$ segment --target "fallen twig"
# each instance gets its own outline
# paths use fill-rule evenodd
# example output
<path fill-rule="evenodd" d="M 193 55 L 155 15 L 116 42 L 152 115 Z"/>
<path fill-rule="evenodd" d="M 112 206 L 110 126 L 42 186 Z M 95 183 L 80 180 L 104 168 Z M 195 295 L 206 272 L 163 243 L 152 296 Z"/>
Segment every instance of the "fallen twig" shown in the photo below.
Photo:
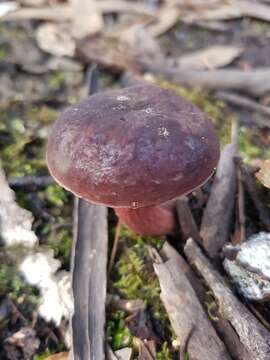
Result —
<path fill-rule="evenodd" d="M 203 246 L 205 250 L 212 258 L 217 257 L 219 252 L 223 246 L 229 239 L 229 234 L 235 198 L 236 178 L 236 173 L 234 159 L 237 154 L 238 142 L 237 124 L 236 122 L 232 124 L 232 130 L 231 143 L 226 145 L 222 151 L 209 198 L 203 214 L 200 233 L 203 240 Z"/>
<path fill-rule="evenodd" d="M 260 68 L 248 71 L 244 71 L 233 69 L 211 70 L 194 70 L 169 67 L 163 64 L 159 64 L 140 62 L 145 71 L 162 76 L 167 80 L 174 83 L 189 86 L 199 86 L 214 90 L 221 89 L 232 89 L 242 91 L 250 94 L 254 96 L 261 96 L 270 90 L 270 68 Z"/>
<path fill-rule="evenodd" d="M 235 105 L 242 107 L 246 109 L 255 111 L 264 115 L 268 117 L 270 116 L 270 107 L 262 105 L 253 100 L 246 97 L 238 94 L 225 92 L 221 91 L 217 91 L 219 92 L 216 92 L 215 96 L 220 99 Z M 261 126 L 270 127 L 270 123 L 269 119 L 262 120 L 258 120 L 254 119 L 252 120 L 257 123 L 257 125 Z"/>
<path fill-rule="evenodd" d="M 60 21 L 64 22 L 72 19 L 73 15 L 72 6 L 68 4 L 69 5 L 57 5 L 48 7 L 38 8 L 28 8 L 26 7 L 10 12 L 1 19 L 3 20 L 20 20 L 31 19 L 53 21 Z M 148 7 L 141 4 L 136 4 L 129 2 L 121 0 L 114 0 L 110 1 L 96 1 L 96 10 L 104 14 L 109 13 L 133 13 L 141 15 L 152 15 L 153 11 Z"/>
<path fill-rule="evenodd" d="M 219 312 L 223 318 L 229 321 L 237 333 L 241 342 L 242 342 L 252 358 L 258 360 L 268 360 L 270 353 L 270 334 L 264 327 L 246 308 L 233 294 L 222 278 L 213 267 L 196 244 L 195 241 L 190 238 L 187 242 L 184 250 L 186 255 L 191 263 L 205 280 L 207 284 L 212 291 L 215 298 L 218 303 L 219 308 Z"/>
<path fill-rule="evenodd" d="M 167 243 L 165 243 L 162 250 L 162 254 L 168 259 L 164 262 L 161 257 L 154 251 L 155 256 L 154 268 L 159 280 L 161 288 L 161 297 L 169 316 L 173 328 L 182 346 L 183 346 L 188 334 L 193 329 L 191 336 L 187 344 L 187 352 L 192 359 L 214 359 L 212 360 L 230 359 L 225 347 L 215 332 L 202 307 L 198 300 L 196 295 L 185 274 L 179 270 L 179 261 L 180 255 Z"/>
<path fill-rule="evenodd" d="M 29 189 L 33 190 L 46 187 L 56 182 L 54 180 L 51 176 L 25 176 L 23 177 L 10 177 L 8 180 L 9 186 L 14 189 Z"/>
<path fill-rule="evenodd" d="M 108 273 L 109 275 L 111 271 L 114 264 L 116 254 L 119 241 L 120 237 L 121 224 L 118 220 L 118 222 L 115 229 L 115 234 L 114 238 L 113 245 L 110 257 L 108 269 Z"/>

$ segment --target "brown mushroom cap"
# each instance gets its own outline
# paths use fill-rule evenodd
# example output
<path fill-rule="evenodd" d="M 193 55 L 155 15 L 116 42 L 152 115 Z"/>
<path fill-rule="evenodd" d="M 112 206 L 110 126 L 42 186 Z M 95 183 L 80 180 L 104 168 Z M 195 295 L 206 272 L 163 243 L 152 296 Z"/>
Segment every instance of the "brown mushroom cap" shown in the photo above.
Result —
<path fill-rule="evenodd" d="M 94 202 L 103 204 L 113 207 L 144 207 L 162 203 L 193 190 L 203 183 L 211 175 L 219 157 L 219 143 L 212 125 L 203 112 L 189 102 L 169 91 L 153 85 L 139 85 L 123 89 L 103 92 L 93 95 L 64 111 L 54 125 L 48 139 L 47 159 L 50 172 L 61 185 L 79 196 Z"/>

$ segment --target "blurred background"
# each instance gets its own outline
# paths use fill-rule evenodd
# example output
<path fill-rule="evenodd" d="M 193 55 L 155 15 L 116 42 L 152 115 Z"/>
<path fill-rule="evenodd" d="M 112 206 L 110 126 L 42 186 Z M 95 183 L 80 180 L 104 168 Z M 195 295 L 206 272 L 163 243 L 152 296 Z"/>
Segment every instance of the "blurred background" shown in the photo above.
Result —
<path fill-rule="evenodd" d="M 263 166 L 260 180 L 269 186 L 269 165 L 265 161 L 270 155 L 270 1 L 212 0 L 148 0 L 142 1 L 120 0 L 20 0 L 0 2 L 0 199 L 1 246 L 0 251 L 0 359 L 22 360 L 66 359 L 70 343 L 68 320 L 72 305 L 70 290 L 70 257 L 72 241 L 72 224 L 73 196 L 53 182 L 48 172 L 45 160 L 46 139 L 51 125 L 63 109 L 88 95 L 87 75 L 92 64 L 99 68 L 99 89 L 119 88 L 142 82 L 151 82 L 173 91 L 189 100 L 206 112 L 214 124 L 223 146 L 230 141 L 231 121 L 238 121 L 238 135 L 239 153 L 252 175 Z M 160 287 L 152 267 L 147 245 L 161 246 L 163 239 L 139 236 L 122 227 L 116 258 L 108 279 L 110 295 L 114 304 L 107 312 L 106 338 L 117 359 L 151 359 L 140 357 L 141 340 L 145 335 L 155 343 L 155 359 L 179 359 L 179 346 L 159 297 Z M 259 216 L 250 204 L 251 200 L 247 194 L 245 228 L 247 236 L 264 229 Z M 142 327 L 137 319 L 129 320 L 125 301 L 147 311 L 147 319 Z M 268 208 L 270 203 L 269 191 L 257 182 L 259 197 Z M 201 213 L 200 201 L 192 194 L 189 199 L 194 214 L 199 218 Z M 114 238 L 116 218 L 110 213 L 110 241 Z"/>

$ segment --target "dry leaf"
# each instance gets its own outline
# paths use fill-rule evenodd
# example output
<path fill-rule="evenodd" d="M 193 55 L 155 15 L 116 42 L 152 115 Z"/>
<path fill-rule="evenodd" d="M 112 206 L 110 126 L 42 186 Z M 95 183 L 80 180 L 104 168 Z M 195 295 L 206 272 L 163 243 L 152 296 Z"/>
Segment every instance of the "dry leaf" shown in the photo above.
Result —
<path fill-rule="evenodd" d="M 36 32 L 36 36 L 37 42 L 40 48 L 45 51 L 53 55 L 60 56 L 70 56 L 70 57 L 74 56 L 75 50 L 75 42 L 71 37 L 68 30 L 67 25 L 63 24 L 59 24 L 45 23 L 47 24 L 40 25 Z"/>
<path fill-rule="evenodd" d="M 181 10 L 180 8 L 172 7 L 168 6 L 164 6 L 157 14 L 154 19 L 153 23 L 152 23 L 146 27 L 149 32 L 153 37 L 157 37 L 165 33 L 172 28 L 173 28 L 180 18 Z"/>
<path fill-rule="evenodd" d="M 104 23 L 102 15 L 97 6 L 97 2 L 93 0 L 71 0 L 72 10 L 73 15 L 72 28 L 72 34 L 75 38 L 79 39 L 89 35 L 91 35 L 101 32 L 104 26 Z"/>
<path fill-rule="evenodd" d="M 257 179 L 266 187 L 270 188 L 270 158 L 269 160 L 265 160 L 262 165 L 261 168 L 256 174 Z"/>
<path fill-rule="evenodd" d="M 229 64 L 242 53 L 242 48 L 235 46 L 212 46 L 199 51 L 184 55 L 179 59 L 178 64 L 180 67 L 184 67 L 189 68 L 201 70 L 206 69 L 214 69 L 225 66 Z"/>
<path fill-rule="evenodd" d="M 97 63 L 103 67 L 110 69 L 110 71 L 118 73 L 126 70 L 131 69 L 136 72 L 139 68 L 134 59 L 134 54 L 133 50 L 129 48 L 126 44 L 121 43 L 118 39 L 115 39 L 99 35 L 95 35 L 79 40 L 77 44 L 76 50 L 79 57 L 84 61 L 88 63 L 91 62 Z"/>
<path fill-rule="evenodd" d="M 4 342 L 4 348 L 8 356 L 8 359 L 17 360 L 27 360 L 32 359 L 35 353 L 39 346 L 40 342 L 36 335 L 36 331 L 29 327 L 22 327 L 21 329 L 7 338 Z"/>
<path fill-rule="evenodd" d="M 68 360 L 69 358 L 69 353 L 67 352 L 60 352 L 62 353 L 58 353 L 45 358 L 45 360 Z"/>

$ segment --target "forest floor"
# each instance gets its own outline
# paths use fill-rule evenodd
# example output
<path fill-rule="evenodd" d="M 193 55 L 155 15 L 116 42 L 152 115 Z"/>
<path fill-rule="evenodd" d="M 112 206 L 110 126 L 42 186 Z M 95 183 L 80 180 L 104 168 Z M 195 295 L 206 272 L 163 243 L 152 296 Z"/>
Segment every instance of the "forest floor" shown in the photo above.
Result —
<path fill-rule="evenodd" d="M 150 59 L 178 71 L 182 61 L 188 69 L 211 72 L 234 69 L 247 73 L 257 68 L 270 69 L 270 8 L 262 2 L 255 3 L 267 7 L 269 18 L 243 12 L 238 16 L 220 16 L 211 20 L 196 19 L 205 9 L 200 1 L 176 1 L 176 7 L 180 10 L 178 16 L 166 19 L 169 25 L 156 31 L 154 27 L 144 28 L 146 15 L 135 11 L 113 10 L 101 15 L 102 24 L 91 30 L 91 34 L 75 40 L 71 33 L 70 18 L 65 22 L 52 11 L 46 20 L 44 14 L 36 15 L 40 9 L 67 5 L 66 1 L 38 1 L 23 0 L 13 3 L 20 9 L 28 7 L 33 11 L 23 19 L 11 12 L 0 19 L 0 158 L 9 185 L 15 192 L 17 205 L 30 211 L 33 217 L 32 229 L 38 238 L 37 243 L 30 250 L 22 241 L 7 243 L 4 237 L 0 250 L 0 359 L 42 360 L 60 352 L 65 360 L 69 346 L 67 317 L 64 311 L 61 320 L 51 310 L 44 318 L 40 315 L 39 308 L 43 301 L 43 294 L 37 283 L 27 281 L 21 270 L 21 262 L 28 254 L 44 253 L 60 261 L 55 267 L 64 274 L 69 274 L 72 243 L 73 214 L 73 195 L 56 184 L 49 176 L 45 158 L 46 141 L 49 130 L 59 113 L 69 105 L 87 96 L 87 72 L 92 64 L 98 64 L 101 90 L 124 87 L 127 77 L 151 81 L 188 99 L 208 114 L 218 132 L 222 147 L 231 141 L 231 122 L 238 121 L 239 154 L 254 181 L 258 198 L 269 218 L 270 192 L 254 176 L 265 160 L 270 158 L 270 88 L 263 92 L 253 93 L 245 84 L 241 87 L 206 86 L 200 83 L 188 84 L 175 81 L 164 72 L 151 71 L 151 67 L 145 69 L 138 57 L 147 63 Z M 119 232 L 119 241 L 113 266 L 108 277 L 108 293 L 110 297 L 107 308 L 106 338 L 111 350 L 132 349 L 132 355 L 122 355 L 124 359 L 152 359 L 143 350 L 142 342 L 147 336 L 148 345 L 157 360 L 177 359 L 181 356 L 180 345 L 166 310 L 160 298 L 160 284 L 153 267 L 153 259 L 149 251 L 149 245 L 160 251 L 166 237 L 148 237 L 140 236 L 121 225 Z M 248 190 L 244 188 L 244 221 L 245 239 L 255 234 L 269 230 L 262 221 Z M 188 203 L 199 228 L 211 186 L 211 181 L 204 186 L 200 195 L 193 193 L 188 197 Z M 270 329 L 270 308 L 267 302 L 254 303 L 237 292 L 237 288 L 230 283 L 236 298 L 253 310 L 258 318 L 263 317 L 264 327 Z M 139 3 L 159 17 L 162 10 L 172 2 L 144 0 Z M 115 235 L 117 220 L 112 210 L 109 210 L 109 258 Z M 182 254 L 186 236 L 180 231 L 167 239 Z M 232 216 L 232 227 L 230 241 L 240 244 L 237 211 Z M 203 305 L 213 322 L 213 294 L 208 294 Z M 254 107 L 228 99 L 228 94 L 233 96 L 236 94 L 258 106 Z M 141 34 L 127 32 L 137 24 L 144 29 Z M 195 51 L 215 47 L 208 55 L 196 54 Z M 130 304 L 141 311 L 130 312 L 125 304 Z M 231 194 L 235 199 L 235 209 L 240 195 L 236 192 Z M 109 36 L 110 28 L 116 33 L 112 41 Z M 122 41 L 128 43 L 128 52 L 124 51 Z M 209 1 L 209 8 L 215 5 L 219 1 Z M 202 206 L 199 197 L 203 194 L 205 200 Z M 192 14 L 196 20 L 186 21 Z M 259 80 L 270 83 L 267 77 Z M 222 269 L 221 274 L 229 280 Z M 218 10 L 225 4 L 221 1 Z M 187 5 L 187 13 L 182 13 Z M 135 42 L 134 34 L 139 37 Z M 188 351 L 184 358 L 188 360 Z"/>

